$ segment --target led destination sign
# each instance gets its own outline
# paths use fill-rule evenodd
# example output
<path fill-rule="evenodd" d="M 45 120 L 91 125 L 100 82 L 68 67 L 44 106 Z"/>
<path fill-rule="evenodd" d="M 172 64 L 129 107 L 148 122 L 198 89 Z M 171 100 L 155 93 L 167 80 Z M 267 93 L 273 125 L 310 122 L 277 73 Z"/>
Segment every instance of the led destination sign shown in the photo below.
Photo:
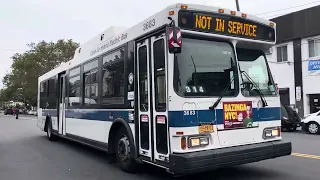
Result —
<path fill-rule="evenodd" d="M 209 33 L 225 35 L 251 39 L 258 40 L 268 41 L 275 42 L 275 30 L 273 27 L 248 20 L 244 18 L 238 17 L 232 15 L 228 15 L 212 13 L 205 13 L 190 11 L 182 11 L 182 9 L 179 13 L 179 27 L 183 29 L 198 31 Z"/>

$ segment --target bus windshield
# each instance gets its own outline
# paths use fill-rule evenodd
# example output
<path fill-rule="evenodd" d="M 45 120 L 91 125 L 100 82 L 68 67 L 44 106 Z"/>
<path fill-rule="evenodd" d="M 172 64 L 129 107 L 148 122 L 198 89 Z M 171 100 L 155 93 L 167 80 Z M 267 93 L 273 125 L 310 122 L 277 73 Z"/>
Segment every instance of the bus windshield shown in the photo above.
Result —
<path fill-rule="evenodd" d="M 220 96 L 222 92 L 234 76 L 237 75 L 237 69 L 234 56 L 234 51 L 232 45 L 226 42 L 211 41 L 196 39 L 184 38 L 181 53 L 175 55 L 174 74 L 174 88 L 177 94 L 183 97 L 208 96 Z M 234 78 L 234 79 L 224 95 L 225 96 L 235 96 L 238 92 L 237 83 L 238 85 L 238 78 Z"/>
<path fill-rule="evenodd" d="M 245 73 L 240 73 L 242 74 L 242 82 L 241 91 L 244 96 L 259 96 L 259 89 L 263 95 L 271 96 L 275 96 L 276 94 L 276 89 L 274 84 L 272 78 L 271 74 L 268 68 L 267 61 L 264 54 L 261 50 L 247 49 L 241 48 L 237 48 L 237 55 L 239 63 L 240 69 L 240 70 Z M 251 84 L 249 79 L 253 80 L 256 85 Z M 250 79 L 243 74 L 247 74 L 250 78 Z M 259 88 L 255 87 L 258 86 Z"/>

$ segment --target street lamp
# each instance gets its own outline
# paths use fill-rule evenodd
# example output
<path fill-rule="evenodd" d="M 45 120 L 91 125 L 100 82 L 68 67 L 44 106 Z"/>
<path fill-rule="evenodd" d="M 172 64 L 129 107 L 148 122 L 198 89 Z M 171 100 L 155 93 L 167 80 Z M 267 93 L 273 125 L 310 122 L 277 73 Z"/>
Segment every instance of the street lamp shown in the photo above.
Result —
<path fill-rule="evenodd" d="M 236 1 L 236 5 L 237 11 L 240 11 L 239 3 L 238 0 L 234 0 Z"/>

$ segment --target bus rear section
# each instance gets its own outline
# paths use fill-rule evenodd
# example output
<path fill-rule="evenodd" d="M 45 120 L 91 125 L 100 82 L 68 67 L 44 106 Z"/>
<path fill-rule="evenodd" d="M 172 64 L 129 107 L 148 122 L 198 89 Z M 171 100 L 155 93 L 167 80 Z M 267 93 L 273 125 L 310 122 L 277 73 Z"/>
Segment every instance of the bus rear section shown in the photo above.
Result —
<path fill-rule="evenodd" d="M 206 14 L 202 12 L 184 10 L 179 12 L 178 20 L 180 28 L 176 28 L 177 32 L 182 34 L 182 44 L 178 53 L 171 53 L 168 57 L 169 76 L 168 85 L 169 100 L 168 113 L 169 132 L 171 151 L 169 158 L 169 170 L 174 173 L 181 174 L 193 173 L 222 167 L 239 165 L 284 156 L 291 154 L 291 142 L 283 141 L 281 135 L 280 101 L 264 52 L 273 45 L 269 41 L 275 41 L 275 32 L 274 27 L 257 23 L 241 18 L 230 17 L 230 15 L 217 15 L 213 13 Z M 247 24 L 248 28 L 255 27 L 247 32 L 239 33 L 236 38 L 231 26 L 235 22 Z M 212 19 L 211 24 L 212 29 L 206 26 L 198 22 L 205 19 Z M 225 28 L 226 32 L 216 32 L 219 36 L 214 35 L 219 26 Z"/>

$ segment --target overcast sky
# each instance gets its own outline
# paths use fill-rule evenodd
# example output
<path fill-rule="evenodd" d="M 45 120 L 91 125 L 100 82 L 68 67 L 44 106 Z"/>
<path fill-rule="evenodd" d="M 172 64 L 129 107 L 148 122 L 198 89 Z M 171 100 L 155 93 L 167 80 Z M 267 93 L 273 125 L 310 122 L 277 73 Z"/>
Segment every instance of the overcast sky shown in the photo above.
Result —
<path fill-rule="evenodd" d="M 130 27 L 164 8 L 168 5 L 183 1 L 173 0 L 124 0 L 120 1 L 114 0 L 0 0 L 1 4 L 0 9 L 0 76 L 1 80 L 4 75 L 9 72 L 12 61 L 10 58 L 14 53 L 27 50 L 26 44 L 32 42 L 38 42 L 42 40 L 49 41 L 55 41 L 61 38 L 70 38 L 79 43 L 84 43 L 110 26 L 117 26 Z M 320 1 L 312 0 L 240 0 L 240 11 L 250 14 L 261 14 L 260 17 L 269 18 L 313 6 L 319 5 Z M 217 6 L 232 9 L 236 9 L 235 0 L 186 0 L 182 3 L 194 3 Z M 291 8 L 290 9 L 264 14 L 263 13 L 287 8 Z M 2 82 L 0 82 L 0 87 L 2 87 Z M 293 8 L 289 7 L 300 6 Z"/>

